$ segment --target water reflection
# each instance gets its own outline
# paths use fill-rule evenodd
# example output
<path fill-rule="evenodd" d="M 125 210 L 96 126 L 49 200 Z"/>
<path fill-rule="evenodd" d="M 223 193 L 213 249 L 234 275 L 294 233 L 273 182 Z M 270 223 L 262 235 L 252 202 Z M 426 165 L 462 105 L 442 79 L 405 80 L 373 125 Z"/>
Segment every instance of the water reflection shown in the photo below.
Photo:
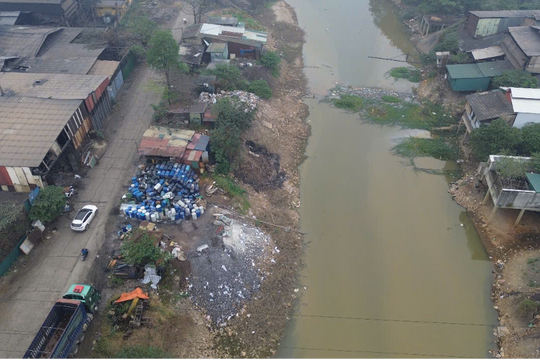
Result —
<path fill-rule="evenodd" d="M 481 242 L 477 231 L 472 221 L 468 215 L 466 211 L 462 211 L 459 215 L 460 224 L 463 224 L 467 240 L 467 245 L 469 250 L 471 254 L 471 259 L 476 260 L 489 261 L 489 258 Z"/>

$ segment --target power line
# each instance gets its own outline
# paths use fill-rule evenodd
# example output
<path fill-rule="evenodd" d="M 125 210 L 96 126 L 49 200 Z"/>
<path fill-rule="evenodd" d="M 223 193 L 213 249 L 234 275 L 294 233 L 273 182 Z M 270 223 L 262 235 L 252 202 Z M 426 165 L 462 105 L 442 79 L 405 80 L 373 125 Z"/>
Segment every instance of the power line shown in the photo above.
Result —
<path fill-rule="evenodd" d="M 294 347 L 280 346 L 280 348 L 287 349 L 297 350 L 320 351 L 338 352 L 353 353 L 367 353 L 372 354 L 395 355 L 416 356 L 431 357 L 454 358 L 471 358 L 473 357 L 467 356 L 446 355 L 434 354 L 408 353 L 394 352 L 371 351 L 363 350 L 351 350 L 339 349 L 317 348 Z"/>

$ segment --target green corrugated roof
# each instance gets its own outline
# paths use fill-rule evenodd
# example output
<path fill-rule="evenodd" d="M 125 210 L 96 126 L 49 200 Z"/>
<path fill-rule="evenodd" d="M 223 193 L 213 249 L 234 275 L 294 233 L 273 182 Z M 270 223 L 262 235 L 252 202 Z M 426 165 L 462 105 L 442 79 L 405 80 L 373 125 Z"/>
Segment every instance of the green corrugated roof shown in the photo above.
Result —
<path fill-rule="evenodd" d="M 526 176 L 528 181 L 531 188 L 538 193 L 539 191 L 540 193 L 540 174 L 532 173 L 526 173 Z"/>
<path fill-rule="evenodd" d="M 500 60 L 502 61 L 497 61 L 481 63 L 476 64 L 485 77 L 493 77 L 497 76 L 502 75 L 505 70 L 509 70 L 513 69 L 510 63 L 505 60 Z"/>
<path fill-rule="evenodd" d="M 477 64 L 462 64 L 458 65 L 447 65 L 446 67 L 448 71 L 449 75 L 452 79 L 456 79 L 479 78 L 485 78 L 484 74 L 480 70 Z"/>

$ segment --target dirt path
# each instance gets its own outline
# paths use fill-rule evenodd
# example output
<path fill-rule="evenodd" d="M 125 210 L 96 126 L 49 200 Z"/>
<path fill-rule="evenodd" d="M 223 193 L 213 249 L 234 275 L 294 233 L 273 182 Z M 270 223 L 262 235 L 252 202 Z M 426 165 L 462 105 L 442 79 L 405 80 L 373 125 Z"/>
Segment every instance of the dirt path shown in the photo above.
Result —
<path fill-rule="evenodd" d="M 271 7 L 274 12 L 276 19 L 277 22 L 282 22 L 290 24 L 297 25 L 297 22 L 295 18 L 296 15 L 289 5 L 288 5 L 285 1 L 281 0 L 277 2 Z"/>

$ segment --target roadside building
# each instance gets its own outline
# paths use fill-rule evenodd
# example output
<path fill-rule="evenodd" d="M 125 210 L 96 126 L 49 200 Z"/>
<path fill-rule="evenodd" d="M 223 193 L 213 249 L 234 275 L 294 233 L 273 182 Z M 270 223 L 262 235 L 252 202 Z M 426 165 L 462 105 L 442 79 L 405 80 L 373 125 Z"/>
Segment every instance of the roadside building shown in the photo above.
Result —
<path fill-rule="evenodd" d="M 124 83 L 124 79 L 122 71 L 120 65 L 120 61 L 102 60 L 97 60 L 89 71 L 87 75 L 98 75 L 107 76 L 109 79 L 109 85 L 107 88 L 111 100 L 116 100 L 117 95 Z"/>
<path fill-rule="evenodd" d="M 506 57 L 515 69 L 524 70 L 534 73 L 540 73 L 540 27 L 534 26 L 522 26 L 520 27 L 510 27 L 509 32 L 503 40 L 501 46 L 506 55 Z"/>
<path fill-rule="evenodd" d="M 525 173 L 525 179 L 506 179 L 500 175 L 498 167 L 499 161 L 504 158 L 511 158 L 517 161 L 530 162 L 532 158 L 526 157 L 519 157 L 496 155 L 490 155 L 489 159 L 487 163 L 481 163 L 481 167 L 480 172 L 483 176 L 488 186 L 488 189 L 483 202 L 485 205 L 491 196 L 494 206 L 488 221 L 488 224 L 499 208 L 515 209 L 520 210 L 514 225 L 518 225 L 525 211 L 540 211 L 540 174 L 532 173 Z"/>
<path fill-rule="evenodd" d="M 526 125 L 532 123 L 540 123 L 540 89 L 516 88 L 502 88 L 506 91 L 505 95 L 507 99 L 512 104 L 513 111 L 517 114 L 512 125 L 517 128 L 521 128 Z"/>
<path fill-rule="evenodd" d="M 483 91 L 487 90 L 491 81 L 491 78 L 503 74 L 504 71 L 513 69 L 509 62 L 504 60 L 473 64 L 446 65 L 448 73 L 448 80 L 452 89 L 452 90 L 460 92 L 471 91 Z"/>
<path fill-rule="evenodd" d="M 76 40 L 81 34 L 89 30 L 84 28 L 51 28 L 35 27 L 1 26 L 0 31 L 0 70 L 6 72 L 52 73 L 87 75 L 106 47 L 104 46 L 91 46 L 80 42 Z"/>
<path fill-rule="evenodd" d="M 511 27 L 530 25 L 537 25 L 537 21 L 540 20 L 540 10 L 502 10 L 500 11 L 470 11 L 465 26 L 465 30 L 471 37 L 483 37 L 506 32 Z"/>
<path fill-rule="evenodd" d="M 138 148 L 138 154 L 141 156 L 146 156 L 152 158 L 166 158 L 169 160 L 181 163 L 185 152 L 188 145 L 195 133 L 195 131 L 182 129 L 175 129 L 164 127 L 152 126 L 146 130 Z"/>
<path fill-rule="evenodd" d="M 496 46 L 492 46 L 484 48 L 471 50 L 470 52 L 475 62 L 481 62 L 499 60 L 504 60 L 506 55 L 504 51 L 501 46 L 497 45 Z"/>
<path fill-rule="evenodd" d="M 78 154 L 77 150 L 81 148 L 91 128 L 101 129 L 97 125 L 101 125 L 111 109 L 109 96 L 106 90 L 109 82 L 107 77 L 101 76 L 50 74 L 0 73 L 0 82 L 4 95 L 0 97 L 0 126 L 3 130 L 0 135 L 0 187 L 5 191 L 29 192 L 35 186 L 43 187 L 46 183 L 45 177 L 64 153 Z"/>
<path fill-rule="evenodd" d="M 209 17 L 208 23 L 213 24 L 227 26 L 233 27 L 237 27 L 239 23 L 238 18 L 234 17 L 227 17 L 221 16 L 223 17 Z"/>
<path fill-rule="evenodd" d="M 190 44 L 197 45 L 203 45 L 207 48 L 212 43 L 226 43 L 228 52 L 229 58 L 244 58 L 259 59 L 266 43 L 268 35 L 264 32 L 249 30 L 244 27 L 234 27 L 204 23 L 190 26 L 185 29 L 183 33 L 183 41 Z"/>
<path fill-rule="evenodd" d="M 470 94 L 466 96 L 466 101 L 465 108 L 460 121 L 465 125 L 467 133 L 466 134 L 464 140 L 466 140 L 471 132 L 475 129 L 483 125 L 488 124 L 499 118 L 503 118 L 508 124 L 512 126 L 516 117 L 511 103 L 506 97 L 504 92 L 500 90 L 496 90 L 494 91 Z"/>
<path fill-rule="evenodd" d="M 180 106 L 172 106 L 168 112 L 169 116 L 173 116 L 176 117 L 185 123 L 188 124 L 188 123 L 202 125 L 204 114 L 207 108 L 207 103 L 198 101 L 190 106 L 184 107 Z"/>
<path fill-rule="evenodd" d="M 105 24 L 110 25 L 116 26 L 127 12 L 131 5 L 132 0 L 99 0 L 95 5 L 96 13 L 97 17 L 101 18 Z"/>
<path fill-rule="evenodd" d="M 9 11 L 17 11 L 27 13 L 34 13 L 49 16 L 68 26 L 73 23 L 73 21 L 78 15 L 79 9 L 77 0 L 0 0 L 0 12 Z"/>
<path fill-rule="evenodd" d="M 205 112 L 204 114 L 203 123 L 204 126 L 211 129 L 215 127 L 216 120 L 216 116 L 213 114 L 211 109 L 209 107 Z"/>

